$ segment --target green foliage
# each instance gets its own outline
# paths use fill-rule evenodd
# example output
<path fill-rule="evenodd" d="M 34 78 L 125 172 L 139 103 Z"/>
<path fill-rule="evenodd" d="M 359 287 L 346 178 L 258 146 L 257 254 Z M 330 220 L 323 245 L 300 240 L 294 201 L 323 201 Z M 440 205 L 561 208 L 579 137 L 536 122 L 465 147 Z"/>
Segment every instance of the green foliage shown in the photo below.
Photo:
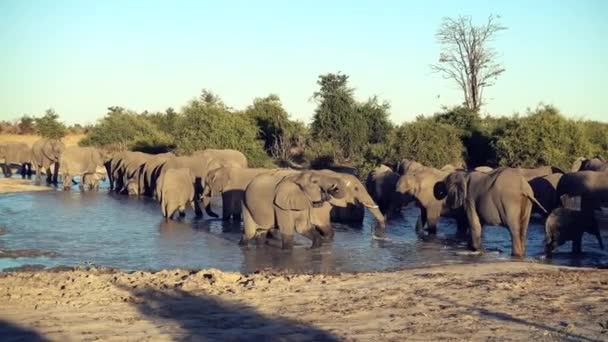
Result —
<path fill-rule="evenodd" d="M 27 115 L 23 115 L 19 120 L 18 124 L 17 125 L 17 131 L 21 134 L 31 134 L 35 133 L 36 129 L 35 124 L 37 123 L 36 122 L 35 118 Z"/>
<path fill-rule="evenodd" d="M 257 139 L 257 128 L 250 117 L 245 114 L 231 112 L 217 97 L 209 94 L 199 100 L 194 100 L 184 107 L 180 118 L 177 122 L 176 131 L 176 139 L 178 151 L 182 153 L 188 153 L 209 148 L 224 149 L 234 149 L 243 152 L 247 157 L 251 167 L 271 166 L 272 162 L 263 150 L 263 142 Z"/>
<path fill-rule="evenodd" d="M 247 107 L 245 111 L 245 115 L 252 119 L 255 123 L 259 130 L 258 134 L 258 138 L 264 141 L 264 149 L 270 154 L 273 147 L 282 140 L 290 141 L 295 130 L 291 128 L 291 123 L 288 114 L 284 109 L 278 95 L 272 94 L 266 97 L 254 99 L 253 104 Z"/>
<path fill-rule="evenodd" d="M 606 123 L 595 121 L 583 121 L 578 123 L 579 126 L 583 131 L 586 138 L 589 143 L 589 147 L 590 151 L 589 156 L 594 156 L 600 154 L 606 157 L 608 154 L 608 123 Z"/>
<path fill-rule="evenodd" d="M 332 155 L 340 162 L 347 161 L 352 162 L 359 158 L 368 144 L 385 143 L 392 129 L 392 125 L 388 119 L 390 106 L 387 102 L 380 103 L 377 97 L 372 97 L 362 104 L 355 101 L 353 89 L 348 86 L 348 76 L 340 73 L 334 74 L 319 75 L 317 83 L 320 87 L 319 91 L 315 92 L 313 96 L 318 102 L 318 106 L 315 111 L 311 128 L 311 134 L 314 141 L 331 143 L 335 151 Z"/>
<path fill-rule="evenodd" d="M 121 149 L 129 149 L 138 146 L 156 146 L 161 145 L 168 146 L 173 144 L 172 136 L 160 130 L 146 114 L 138 114 L 120 107 L 109 107 L 106 116 L 99 120 L 95 126 L 90 129 L 86 136 L 79 144 L 83 146 L 117 146 Z"/>
<path fill-rule="evenodd" d="M 584 130 L 573 120 L 569 120 L 562 116 L 556 108 L 549 106 L 540 107 L 521 119 L 514 121 L 504 129 L 504 133 L 497 140 L 496 145 L 499 164 L 507 166 L 534 167 L 544 165 L 557 166 L 567 170 L 577 156 L 584 156 L 589 155 L 591 149 L 589 143 L 585 138 Z"/>
<path fill-rule="evenodd" d="M 399 159 L 405 158 L 415 160 L 425 165 L 439 168 L 447 164 L 460 165 L 463 161 L 464 147 L 460 139 L 461 133 L 458 129 L 448 124 L 442 123 L 438 123 L 431 118 L 418 117 L 417 120 L 411 123 L 406 123 L 396 128 L 395 137 L 393 144 L 394 155 Z"/>
<path fill-rule="evenodd" d="M 59 115 L 52 109 L 47 109 L 44 116 L 35 119 L 36 129 L 37 133 L 41 136 L 47 138 L 58 139 L 64 137 L 67 131 L 65 124 L 59 121 Z"/>

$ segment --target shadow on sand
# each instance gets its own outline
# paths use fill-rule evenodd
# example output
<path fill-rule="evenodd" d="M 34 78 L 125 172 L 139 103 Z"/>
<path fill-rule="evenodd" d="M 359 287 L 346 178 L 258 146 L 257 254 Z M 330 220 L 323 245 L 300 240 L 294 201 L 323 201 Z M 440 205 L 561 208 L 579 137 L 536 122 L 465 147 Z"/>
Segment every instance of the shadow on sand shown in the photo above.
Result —
<path fill-rule="evenodd" d="M 32 330 L 18 326 L 3 320 L 0 320 L 0 340 L 6 342 L 17 341 L 40 342 L 45 342 L 49 340 L 41 336 L 36 332 Z"/>
<path fill-rule="evenodd" d="M 162 330 L 169 329 L 168 333 L 177 340 L 200 341 L 204 340 L 217 341 L 340 341 L 341 339 L 330 333 L 300 322 L 278 317 L 270 317 L 258 312 L 253 308 L 236 302 L 230 302 L 209 296 L 194 295 L 186 291 L 176 289 L 160 290 L 149 288 L 132 289 L 131 287 L 118 286 L 130 292 L 134 298 L 139 298 L 133 304 L 141 313 Z M 175 327 L 180 328 L 176 332 Z"/>

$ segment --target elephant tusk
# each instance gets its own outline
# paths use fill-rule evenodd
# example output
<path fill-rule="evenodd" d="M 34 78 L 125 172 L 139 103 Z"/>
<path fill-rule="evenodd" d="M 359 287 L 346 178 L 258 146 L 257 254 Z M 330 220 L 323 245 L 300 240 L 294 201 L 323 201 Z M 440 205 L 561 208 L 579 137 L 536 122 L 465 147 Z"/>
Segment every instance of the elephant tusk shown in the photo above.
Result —
<path fill-rule="evenodd" d="M 368 205 L 364 204 L 365 207 L 372 209 L 377 209 L 380 207 L 377 205 Z"/>

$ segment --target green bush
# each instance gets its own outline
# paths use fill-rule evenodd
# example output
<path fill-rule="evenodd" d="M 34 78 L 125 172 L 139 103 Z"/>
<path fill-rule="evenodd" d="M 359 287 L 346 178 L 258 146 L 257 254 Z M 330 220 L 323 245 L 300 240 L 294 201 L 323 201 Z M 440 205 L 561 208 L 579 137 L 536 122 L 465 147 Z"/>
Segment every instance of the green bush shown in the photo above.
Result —
<path fill-rule="evenodd" d="M 433 118 L 428 118 L 418 117 L 416 121 L 399 126 L 396 130 L 393 145 L 394 153 L 398 160 L 405 158 L 415 160 L 427 166 L 431 166 L 439 168 L 447 164 L 451 164 L 458 165 L 463 163 L 464 147 L 460 139 L 461 133 L 458 129 L 450 125 L 442 123 L 437 123 Z"/>
<path fill-rule="evenodd" d="M 60 116 L 52 109 L 48 109 L 42 117 L 35 119 L 35 124 L 37 133 L 41 136 L 47 138 L 55 139 L 59 139 L 65 136 L 67 132 L 66 125 L 58 120 Z"/>
<path fill-rule="evenodd" d="M 557 166 L 565 170 L 569 170 L 573 160 L 578 156 L 588 156 L 591 150 L 589 142 L 585 138 L 584 132 L 577 123 L 562 116 L 556 108 L 549 106 L 544 106 L 537 109 L 526 116 L 516 120 L 506 127 L 502 136 L 497 139 L 496 146 L 500 165 L 516 167 L 535 167 L 545 165 Z"/>
<path fill-rule="evenodd" d="M 244 114 L 232 112 L 219 101 L 205 101 L 204 98 L 200 100 L 194 100 L 184 107 L 182 113 L 176 125 L 176 140 L 178 151 L 182 153 L 188 153 L 209 148 L 224 149 L 234 149 L 243 152 L 247 157 L 251 167 L 273 166 L 274 165 L 263 149 L 263 142 L 257 139 L 257 128 L 250 117 Z"/>
<path fill-rule="evenodd" d="M 173 145 L 173 140 L 172 136 L 162 131 L 155 125 L 151 121 L 146 115 L 141 115 L 120 107 L 110 107 L 108 113 L 102 119 L 98 120 L 97 124 L 90 128 L 84 139 L 79 142 L 80 146 L 89 146 L 108 147 L 113 146 L 123 150 L 127 149 L 131 149 L 137 146 L 140 148 L 147 146 L 156 146 L 160 145 L 169 146 Z"/>

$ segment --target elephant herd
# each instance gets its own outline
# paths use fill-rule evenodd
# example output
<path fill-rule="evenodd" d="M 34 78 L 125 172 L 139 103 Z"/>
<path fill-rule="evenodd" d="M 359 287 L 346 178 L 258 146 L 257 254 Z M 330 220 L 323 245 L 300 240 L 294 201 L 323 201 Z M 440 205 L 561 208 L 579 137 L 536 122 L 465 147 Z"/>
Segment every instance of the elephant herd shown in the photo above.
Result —
<path fill-rule="evenodd" d="M 415 231 L 420 234 L 435 234 L 441 216 L 456 219 L 458 234 L 468 239 L 471 250 L 482 251 L 481 234 L 483 225 L 502 225 L 510 230 L 513 256 L 525 256 L 528 225 L 533 212 L 545 219 L 546 252 L 548 256 L 558 246 L 569 240 L 573 240 L 573 252 L 581 252 L 581 239 L 584 232 L 592 233 L 604 247 L 593 211 L 608 204 L 608 164 L 600 155 L 590 159 L 578 158 L 569 173 L 550 166 L 531 169 L 502 167 L 494 169 L 484 166 L 469 170 L 448 165 L 438 169 L 405 159 L 393 167 L 380 165 L 368 174 L 364 185 L 357 177 L 355 169 L 311 170 L 249 168 L 247 158 L 240 151 L 225 149 L 208 149 L 178 156 L 171 152 L 158 154 L 128 151 L 111 155 L 92 147 L 65 147 L 59 140 L 41 139 L 30 148 L 25 144 L 0 144 L 0 160 L 4 160 L 4 173 L 10 176 L 10 165 L 20 164 L 23 178 L 35 168 L 37 184 L 41 182 L 41 173 L 46 173 L 46 182 L 57 184 L 57 176 L 61 173 L 64 189 L 70 189 L 76 175 L 80 177 L 80 187 L 98 188 L 99 182 L 108 177 L 111 191 L 132 196 L 147 196 L 158 200 L 163 217 L 169 219 L 184 215 L 190 205 L 198 218 L 203 216 L 203 209 L 209 217 L 219 217 L 212 209 L 212 196 L 222 196 L 222 220 L 244 221 L 240 245 L 247 245 L 252 239 L 261 244 L 271 237 L 281 238 L 283 248 L 291 249 L 295 232 L 310 239 L 314 248 L 333 238 L 332 222 L 362 223 L 365 208 L 375 217 L 374 237 L 384 236 L 387 222 L 405 206 L 412 203 L 420 209 Z"/>
<path fill-rule="evenodd" d="M 528 224 L 533 213 L 539 214 L 545 221 L 545 253 L 549 257 L 554 249 L 568 241 L 573 241 L 573 253 L 580 253 L 583 232 L 595 235 L 602 249 L 603 243 L 594 211 L 608 205 L 608 163 L 600 155 L 591 159 L 579 158 L 574 162 L 571 172 L 565 172 L 556 167 L 548 166 L 531 169 L 502 167 L 495 169 L 485 166 L 469 170 L 447 165 L 440 169 L 424 166 L 417 162 L 406 159 L 397 164 L 394 170 L 384 165 L 377 166 L 367 177 L 366 186 L 373 199 L 377 202 L 382 212 L 389 217 L 412 201 L 421 211 L 416 226 L 417 233 L 435 234 L 439 217 L 452 217 L 457 221 L 458 233 L 468 237 L 470 248 L 481 252 L 481 233 L 483 225 L 502 225 L 509 229 L 512 242 L 512 255 L 520 257 L 525 255 Z"/>

